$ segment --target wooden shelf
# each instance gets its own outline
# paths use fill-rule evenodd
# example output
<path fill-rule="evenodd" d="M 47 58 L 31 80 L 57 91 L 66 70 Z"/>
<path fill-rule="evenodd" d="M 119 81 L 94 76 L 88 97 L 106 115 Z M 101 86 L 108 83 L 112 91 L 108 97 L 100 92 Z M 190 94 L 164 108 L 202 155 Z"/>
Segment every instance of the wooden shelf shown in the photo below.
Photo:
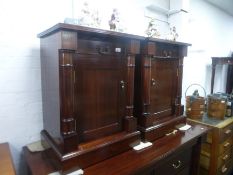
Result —
<path fill-rule="evenodd" d="M 152 4 L 146 7 L 146 8 L 151 11 L 155 11 L 163 14 L 168 16 L 168 17 L 172 15 L 180 12 L 184 12 L 187 13 L 187 11 L 183 9 L 175 10 L 166 9 L 166 8 L 156 5 Z"/>

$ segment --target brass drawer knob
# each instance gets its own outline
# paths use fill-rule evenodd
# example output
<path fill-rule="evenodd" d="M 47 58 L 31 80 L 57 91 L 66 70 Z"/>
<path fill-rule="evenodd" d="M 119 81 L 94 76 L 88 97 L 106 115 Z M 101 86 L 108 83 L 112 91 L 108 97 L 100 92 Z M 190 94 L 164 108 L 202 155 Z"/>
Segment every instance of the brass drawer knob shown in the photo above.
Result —
<path fill-rule="evenodd" d="M 226 154 L 222 159 L 225 161 L 226 160 L 227 160 L 229 156 Z"/>
<path fill-rule="evenodd" d="M 181 165 L 182 164 L 180 160 L 176 161 L 178 162 L 172 164 L 172 165 L 174 169 L 178 169 Z"/>
<path fill-rule="evenodd" d="M 224 145 L 225 148 L 229 146 L 231 144 L 228 142 L 227 141 Z"/>
<path fill-rule="evenodd" d="M 229 129 L 225 131 L 225 135 L 226 133 L 227 135 L 231 133 L 233 131 Z"/>
<path fill-rule="evenodd" d="M 221 170 L 222 172 L 223 173 L 224 173 L 229 169 L 224 165 Z"/>

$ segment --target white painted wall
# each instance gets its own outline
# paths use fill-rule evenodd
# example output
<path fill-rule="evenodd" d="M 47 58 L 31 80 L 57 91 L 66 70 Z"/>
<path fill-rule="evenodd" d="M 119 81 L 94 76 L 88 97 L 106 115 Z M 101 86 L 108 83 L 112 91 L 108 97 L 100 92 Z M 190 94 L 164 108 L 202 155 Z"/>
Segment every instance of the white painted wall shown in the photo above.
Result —
<path fill-rule="evenodd" d="M 18 174 L 24 175 L 25 166 L 21 151 L 23 146 L 40 139 L 40 132 L 43 127 L 42 116 L 41 88 L 39 40 L 36 35 L 43 30 L 58 22 L 62 17 L 63 1 L 52 0 L 48 1 L 44 0 L 40 1 L 23 0 L 19 1 L 11 0 L 0 0 L 0 19 L 1 23 L 0 32 L 0 143 L 5 142 L 9 142 L 11 151 L 13 155 L 13 160 Z"/>
<path fill-rule="evenodd" d="M 227 14 L 215 7 L 209 4 L 202 0 L 190 0 L 190 8 L 187 26 L 183 27 L 187 29 L 188 34 L 186 40 L 193 45 L 188 50 L 188 57 L 184 59 L 183 86 L 183 104 L 184 102 L 184 92 L 190 84 L 194 83 L 198 83 L 202 85 L 206 90 L 208 95 L 210 93 L 211 75 L 211 57 L 216 56 L 229 56 L 231 50 L 233 50 L 233 17 Z M 218 66 L 216 72 L 215 86 L 214 91 L 225 91 L 226 75 L 226 67 Z M 193 92 L 190 90 L 189 95 Z"/>
<path fill-rule="evenodd" d="M 0 19 L 1 23 L 0 32 L 0 143 L 5 142 L 9 142 L 11 151 L 13 155 L 13 160 L 18 174 L 25 175 L 25 165 L 22 153 L 22 147 L 40 139 L 40 132 L 43 128 L 41 90 L 40 59 L 40 49 L 39 40 L 37 34 L 59 22 L 63 22 L 65 17 L 71 17 L 71 1 L 61 0 L 43 0 L 39 1 L 23 0 L 19 1 L 11 0 L 0 0 Z M 109 20 L 111 13 L 113 7 L 118 7 L 127 22 L 128 32 L 143 34 L 148 22 L 144 19 L 144 7 L 153 0 L 140 1 L 140 0 L 133 1 L 133 0 L 126 1 L 120 0 L 109 1 L 99 0 L 95 7 L 99 7 L 101 11 L 105 13 L 103 20 Z M 104 8 L 100 8 L 102 4 L 106 4 Z M 75 1 L 76 3 L 82 0 Z M 153 2 L 158 2 L 158 0 Z"/>
<path fill-rule="evenodd" d="M 71 1 L 59 0 L 43 0 L 39 1 L 23 0 L 19 1 L 9 0 L 0 0 L 0 19 L 1 23 L 0 32 L 0 125 L 0 142 L 9 142 L 15 164 L 18 174 L 25 174 L 25 166 L 21 151 L 23 146 L 40 139 L 40 132 L 43 127 L 42 117 L 40 63 L 40 51 L 39 40 L 36 36 L 38 33 L 59 22 L 63 22 L 64 18 L 71 16 Z M 188 24 L 189 28 L 189 40 L 193 45 L 189 50 L 189 56 L 185 59 L 184 68 L 184 89 L 191 83 L 195 82 L 209 86 L 209 74 L 206 70 L 210 64 L 210 56 L 226 56 L 232 46 L 233 37 L 231 32 L 233 28 L 233 18 L 200 0 L 191 0 L 191 17 Z M 143 35 L 147 25 L 147 21 L 144 17 L 144 7 L 152 3 L 159 4 L 166 8 L 169 6 L 169 1 L 159 0 L 148 0 L 144 1 L 138 0 L 130 0 L 126 1 L 120 0 L 108 1 L 100 0 L 96 6 L 97 8 L 106 3 L 108 8 L 102 8 L 101 11 L 110 14 L 112 7 L 118 7 L 127 22 L 127 28 L 129 33 L 135 33 Z M 153 14 L 158 17 L 167 18 L 159 14 Z M 160 30 L 166 30 L 167 26 L 163 26 Z M 104 19 L 108 19 L 107 14 Z M 80 0 L 74 2 L 76 3 Z"/>

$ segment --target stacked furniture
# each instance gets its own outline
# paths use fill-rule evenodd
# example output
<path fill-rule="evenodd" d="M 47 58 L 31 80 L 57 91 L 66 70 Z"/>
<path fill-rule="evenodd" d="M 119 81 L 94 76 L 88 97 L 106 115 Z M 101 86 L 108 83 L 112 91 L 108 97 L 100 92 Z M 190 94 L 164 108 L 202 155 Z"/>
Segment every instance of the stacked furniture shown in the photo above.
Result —
<path fill-rule="evenodd" d="M 199 120 L 195 120 L 195 122 L 202 124 L 204 124 L 212 128 L 212 130 L 208 132 L 207 137 L 203 144 L 202 143 L 201 153 L 200 164 L 201 168 L 200 175 L 206 175 L 204 174 L 212 175 L 216 174 L 217 175 L 222 175 L 229 174 L 233 168 L 233 145 L 233 118 L 226 118 L 223 120 L 219 120 L 211 118 L 204 116 L 203 118 Z"/>
<path fill-rule="evenodd" d="M 147 38 L 140 36 L 74 25 L 60 23 L 38 35 L 41 40 L 41 59 L 44 129 L 41 133 L 44 147 L 48 148 L 45 152 L 55 166 L 64 173 L 78 169 L 86 169 L 101 162 L 129 151 L 142 140 L 153 142 L 170 134 L 176 135 L 174 131 L 176 125 L 186 123 L 186 119 L 183 115 L 183 106 L 181 102 L 183 59 L 187 54 L 187 48 L 189 44 L 159 39 Z M 165 158 L 171 156 L 168 161 L 173 160 L 173 153 L 180 156 L 187 153 L 187 166 L 193 159 L 195 163 L 198 159 L 193 157 L 193 149 L 197 154 L 201 136 L 206 130 L 198 131 L 195 138 L 191 137 L 187 138 L 189 146 L 180 144 L 180 148 L 184 147 L 188 149 L 178 151 L 181 155 L 170 150 L 161 157 Z M 174 162 L 174 168 L 179 168 L 182 161 Z M 147 164 L 153 164 L 153 157 Z M 135 159 L 140 155 L 135 155 Z M 188 172 L 194 169 L 190 168 Z"/>
<path fill-rule="evenodd" d="M 208 132 L 207 137 L 204 141 L 202 145 L 201 151 L 200 166 L 201 166 L 199 175 L 225 175 L 230 174 L 233 168 L 233 119 L 232 117 L 225 117 L 226 105 L 226 99 L 217 98 L 213 98 L 213 100 L 216 100 L 216 103 L 209 99 L 213 97 L 217 94 L 211 94 L 208 98 L 208 104 L 211 108 L 208 107 L 208 114 L 202 118 L 198 119 L 187 119 L 190 121 L 208 126 L 212 129 Z M 232 87 L 232 65 L 233 61 L 232 57 L 212 57 L 212 68 L 211 89 L 211 93 L 213 93 L 215 76 L 215 70 L 217 65 L 222 65 L 227 64 L 229 65 L 228 69 L 226 89 L 226 93 L 231 93 Z M 216 104 L 214 106 L 212 102 Z"/>

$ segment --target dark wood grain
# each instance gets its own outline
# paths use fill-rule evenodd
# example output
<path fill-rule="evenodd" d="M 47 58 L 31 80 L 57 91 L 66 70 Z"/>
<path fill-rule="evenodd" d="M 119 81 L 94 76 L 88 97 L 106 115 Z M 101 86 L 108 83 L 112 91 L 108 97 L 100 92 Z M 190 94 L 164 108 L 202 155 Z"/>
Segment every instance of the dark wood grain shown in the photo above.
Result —
<path fill-rule="evenodd" d="M 45 155 L 49 156 L 57 167 L 64 172 L 77 167 L 85 168 L 128 150 L 135 144 L 139 143 L 140 139 L 144 140 L 152 141 L 163 136 L 174 129 L 175 125 L 187 122 L 183 115 L 182 117 L 183 109 L 181 103 L 181 93 L 183 57 L 187 55 L 187 47 L 190 44 L 159 39 L 147 38 L 140 36 L 74 25 L 60 23 L 38 35 L 41 39 L 41 53 L 43 116 L 44 120 L 44 130 L 41 132 L 44 146 L 50 148 Z M 137 129 L 141 130 L 141 139 L 140 133 Z"/>
<path fill-rule="evenodd" d="M 140 134 L 137 130 L 137 121 L 133 114 L 135 55 L 140 53 L 140 37 L 131 35 L 70 25 L 62 24 L 58 24 L 57 26 L 41 37 L 41 51 L 42 83 L 44 122 L 44 130 L 41 132 L 44 146 L 53 148 L 48 153 L 58 167 L 64 171 L 74 168 L 78 164 L 82 167 L 86 167 L 110 157 L 130 149 L 130 145 L 140 142 Z M 96 157 L 90 160 L 90 157 Z"/>
<path fill-rule="evenodd" d="M 141 54 L 136 56 L 135 81 L 135 94 L 134 103 L 135 107 L 134 114 L 138 119 L 139 130 L 142 132 L 142 136 L 143 140 L 147 140 L 151 141 L 158 138 L 163 136 L 167 133 L 173 130 L 177 124 L 185 123 L 186 120 L 183 115 L 183 106 L 181 103 L 182 81 L 183 71 L 183 57 L 187 55 L 187 45 L 178 45 L 171 43 L 158 42 L 158 40 L 150 39 L 141 42 Z"/>
<path fill-rule="evenodd" d="M 203 135 L 210 129 L 206 126 L 195 124 L 191 124 L 192 128 L 184 132 L 179 132 L 175 135 L 172 135 L 156 140 L 151 147 L 138 151 L 130 150 L 128 151 L 88 167 L 83 169 L 85 175 L 120 175 L 138 174 L 142 175 L 145 174 L 162 175 L 166 175 L 166 173 L 158 171 L 162 168 L 164 163 L 168 166 L 178 162 L 175 161 L 186 159 L 182 163 L 185 168 L 179 174 L 197 174 L 191 172 L 197 172 L 197 162 L 195 162 L 199 160 L 192 158 L 197 156 L 200 145 L 200 140 Z M 50 172 L 59 170 L 51 164 L 48 157 L 43 157 L 41 152 L 35 153 L 30 153 L 27 148 L 24 148 L 24 154 L 29 168 L 33 175 L 46 175 Z M 169 175 L 171 175 L 169 170 Z M 190 155 L 190 159 L 188 158 Z"/>

